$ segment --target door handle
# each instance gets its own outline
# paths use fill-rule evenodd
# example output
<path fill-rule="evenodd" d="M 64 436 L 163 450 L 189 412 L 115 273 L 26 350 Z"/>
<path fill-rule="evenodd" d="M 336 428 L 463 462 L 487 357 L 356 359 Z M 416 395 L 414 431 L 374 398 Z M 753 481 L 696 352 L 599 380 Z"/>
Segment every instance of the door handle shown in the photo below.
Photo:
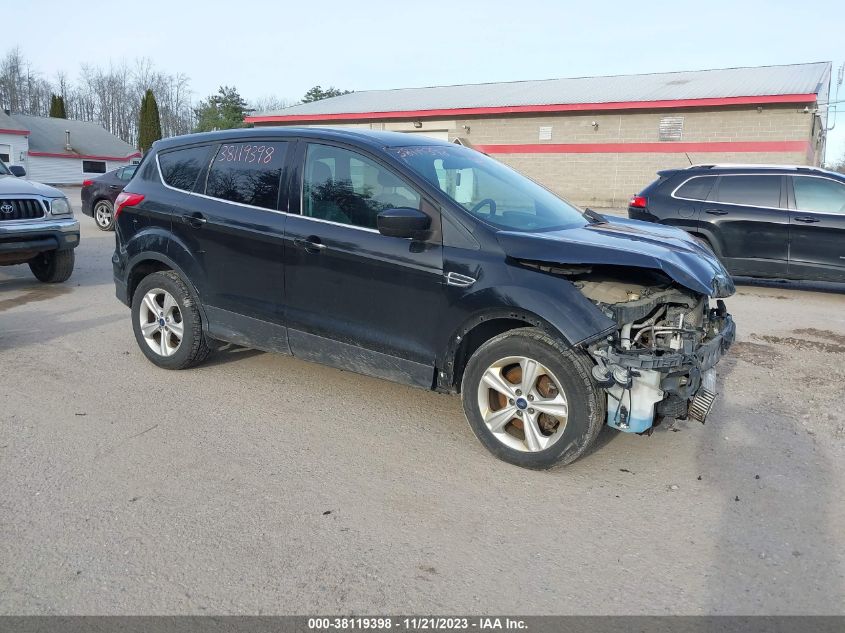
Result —
<path fill-rule="evenodd" d="M 726 215 L 730 212 L 720 209 L 713 209 L 711 210 L 706 210 L 705 213 L 712 215 L 716 215 L 721 216 Z"/>
<path fill-rule="evenodd" d="M 798 222 L 806 223 L 810 224 L 811 223 L 816 223 L 820 221 L 818 218 L 811 216 L 800 216 L 798 217 L 794 217 L 793 219 Z"/>
<path fill-rule="evenodd" d="M 110 189 L 117 189 L 122 188 L 118 185 L 114 185 L 114 184 L 109 186 Z"/>
<path fill-rule="evenodd" d="M 326 249 L 326 245 L 321 243 L 318 237 L 314 236 L 310 236 L 307 238 L 295 238 L 293 241 L 294 245 L 311 253 L 316 253 L 325 249 Z"/>
<path fill-rule="evenodd" d="M 207 219 L 200 213 L 195 213 L 193 214 L 186 214 L 182 215 L 182 221 L 190 226 L 194 228 L 200 228 L 203 224 L 207 223 Z"/>

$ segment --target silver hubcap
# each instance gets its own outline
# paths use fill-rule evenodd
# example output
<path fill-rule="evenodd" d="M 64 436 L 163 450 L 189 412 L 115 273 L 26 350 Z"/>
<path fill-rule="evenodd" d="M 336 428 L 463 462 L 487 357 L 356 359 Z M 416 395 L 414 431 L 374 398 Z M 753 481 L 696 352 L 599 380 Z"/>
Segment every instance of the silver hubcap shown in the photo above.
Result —
<path fill-rule="evenodd" d="M 139 310 L 139 320 L 141 332 L 146 342 L 155 353 L 165 357 L 173 355 L 178 350 L 182 340 L 184 331 L 182 315 L 174 298 L 170 293 L 162 289 L 154 288 L 145 294 Z"/>
<path fill-rule="evenodd" d="M 95 207 L 95 219 L 100 226 L 105 227 L 111 223 L 112 219 L 112 212 L 109 206 L 104 203 L 98 203 Z"/>
<path fill-rule="evenodd" d="M 535 360 L 525 357 L 515 356 L 501 359 L 490 366 L 484 373 L 478 388 L 478 405 L 484 422 L 496 439 L 512 449 L 529 452 L 537 452 L 547 449 L 562 437 L 568 418 L 568 403 L 559 381 L 550 370 Z"/>

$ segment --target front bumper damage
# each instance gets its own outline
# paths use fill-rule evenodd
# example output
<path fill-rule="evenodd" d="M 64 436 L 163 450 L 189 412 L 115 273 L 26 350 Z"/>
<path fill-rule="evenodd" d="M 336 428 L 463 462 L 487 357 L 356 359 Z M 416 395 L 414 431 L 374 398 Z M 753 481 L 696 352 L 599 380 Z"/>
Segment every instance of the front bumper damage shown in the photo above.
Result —
<path fill-rule="evenodd" d="M 594 344 L 588 349 L 596 362 L 592 376 L 607 392 L 607 424 L 619 430 L 634 433 L 645 433 L 663 419 L 693 419 L 704 422 L 716 396 L 715 366 L 725 354 L 735 339 L 736 329 L 733 319 L 726 311 L 723 301 L 718 301 L 718 308 L 710 311 L 710 335 L 697 345 L 692 345 L 690 341 L 683 341 L 679 350 L 660 350 L 624 349 L 604 344 Z"/>

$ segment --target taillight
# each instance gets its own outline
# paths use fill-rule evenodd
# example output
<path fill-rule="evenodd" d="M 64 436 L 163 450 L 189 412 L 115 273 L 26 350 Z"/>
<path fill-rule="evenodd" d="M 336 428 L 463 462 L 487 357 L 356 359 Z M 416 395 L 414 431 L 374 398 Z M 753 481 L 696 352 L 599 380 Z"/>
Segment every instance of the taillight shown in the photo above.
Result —
<path fill-rule="evenodd" d="M 631 198 L 629 205 L 630 207 L 639 208 L 647 208 L 647 197 L 643 196 L 636 195 Z"/>
<path fill-rule="evenodd" d="M 124 191 L 119 194 L 116 199 L 114 205 L 115 209 L 114 213 L 114 217 L 117 218 L 123 209 L 122 208 L 135 206 L 144 200 L 144 195 L 126 192 Z"/>
<path fill-rule="evenodd" d="M 86 187 L 91 186 L 94 184 L 94 181 L 89 179 L 83 180 L 82 187 Z"/>

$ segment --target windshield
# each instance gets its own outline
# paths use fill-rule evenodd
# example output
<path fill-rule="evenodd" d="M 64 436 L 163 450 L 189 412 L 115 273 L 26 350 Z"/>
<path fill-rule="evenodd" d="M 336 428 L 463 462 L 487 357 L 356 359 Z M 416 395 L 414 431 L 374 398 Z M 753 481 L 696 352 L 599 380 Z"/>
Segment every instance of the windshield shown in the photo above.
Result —
<path fill-rule="evenodd" d="M 11 175 L 11 173 L 6 166 L 2 160 L 0 160 L 0 175 Z"/>
<path fill-rule="evenodd" d="M 417 146 L 397 148 L 392 151 L 399 159 L 424 178 L 435 185 L 472 215 L 498 228 L 521 231 L 561 229 L 584 226 L 587 222 L 581 211 L 529 179 L 501 163 L 473 149 L 455 146 Z"/>

